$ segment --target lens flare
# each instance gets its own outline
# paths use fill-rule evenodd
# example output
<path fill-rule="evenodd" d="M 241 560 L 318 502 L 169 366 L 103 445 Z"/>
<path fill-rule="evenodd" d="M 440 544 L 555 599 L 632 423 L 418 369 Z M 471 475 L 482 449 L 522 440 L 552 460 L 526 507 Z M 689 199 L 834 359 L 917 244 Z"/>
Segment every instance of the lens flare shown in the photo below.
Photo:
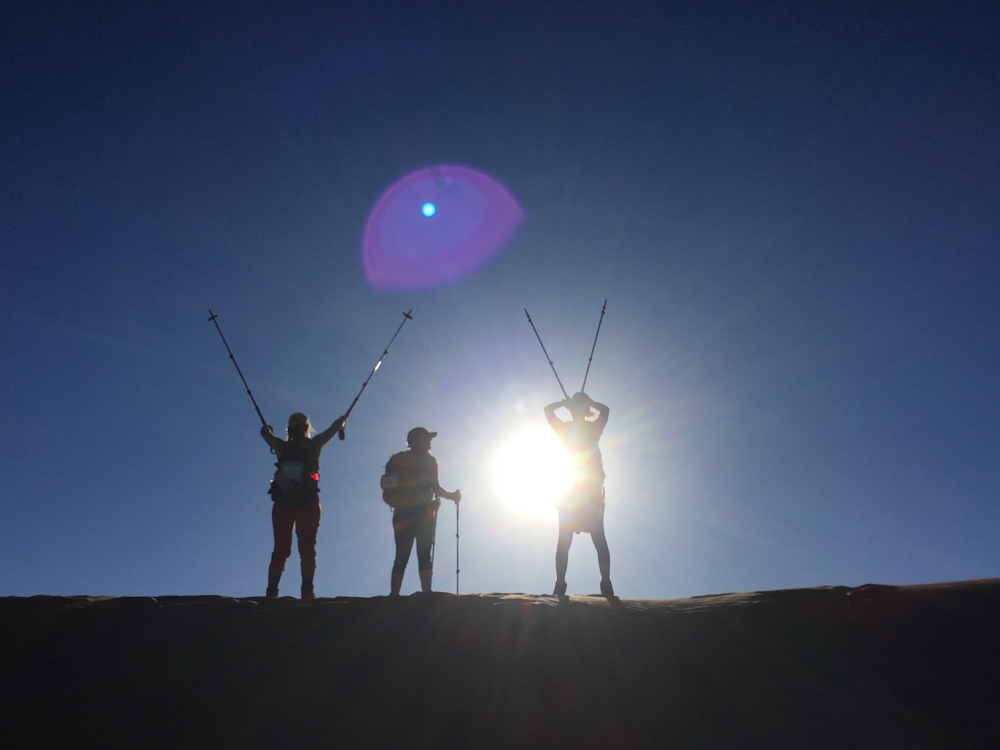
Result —
<path fill-rule="evenodd" d="M 514 196 L 493 177 L 472 168 L 455 165 L 441 165 L 417 170 L 404 176 L 391 185 L 376 202 L 367 219 L 362 240 L 362 264 L 370 284 L 375 288 L 403 290 L 434 288 L 444 286 L 478 270 L 499 253 L 517 231 L 523 219 L 523 211 Z"/>
<path fill-rule="evenodd" d="M 573 464 L 571 458 L 561 446 L 551 429 L 546 426 L 526 428 L 510 438 L 498 449 L 493 462 L 494 485 L 497 495 L 515 511 L 522 514 L 540 516 L 553 514 L 556 500 L 569 488 L 573 477 Z"/>

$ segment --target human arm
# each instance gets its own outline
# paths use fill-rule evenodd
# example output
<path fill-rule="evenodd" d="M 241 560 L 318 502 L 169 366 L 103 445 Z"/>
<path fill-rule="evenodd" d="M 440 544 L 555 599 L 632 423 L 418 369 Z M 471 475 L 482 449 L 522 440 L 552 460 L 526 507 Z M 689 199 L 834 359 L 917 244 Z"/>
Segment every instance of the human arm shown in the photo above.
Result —
<path fill-rule="evenodd" d="M 449 492 L 441 487 L 438 481 L 438 472 L 436 462 L 432 471 L 432 483 L 431 488 L 436 496 L 445 498 L 453 501 L 456 503 L 460 502 L 461 498 L 461 494 L 460 490 Z"/>
<path fill-rule="evenodd" d="M 446 492 L 443 488 L 437 487 L 435 491 L 436 495 L 453 501 L 457 504 L 461 499 L 461 491 L 457 490 L 453 492 Z"/>
<path fill-rule="evenodd" d="M 315 444 L 322 446 L 332 439 L 334 435 L 342 430 L 346 426 L 347 416 L 342 416 L 335 420 L 328 429 L 316 434 L 312 439 Z"/>
<path fill-rule="evenodd" d="M 262 437 L 272 450 L 277 454 L 280 452 L 284 445 L 284 441 L 273 435 L 273 428 L 269 425 L 264 424 L 261 429 L 260 433 Z"/>
<path fill-rule="evenodd" d="M 568 409 L 569 399 L 557 402 L 548 405 L 544 407 L 544 412 L 548 422 L 554 429 L 558 429 L 562 425 L 566 423 L 554 414 L 560 408 L 567 407 Z"/>
<path fill-rule="evenodd" d="M 609 407 L 603 404 L 599 403 L 588 397 L 589 403 L 591 407 L 600 413 L 593 423 L 603 431 L 607 423 L 609 416 Z"/>

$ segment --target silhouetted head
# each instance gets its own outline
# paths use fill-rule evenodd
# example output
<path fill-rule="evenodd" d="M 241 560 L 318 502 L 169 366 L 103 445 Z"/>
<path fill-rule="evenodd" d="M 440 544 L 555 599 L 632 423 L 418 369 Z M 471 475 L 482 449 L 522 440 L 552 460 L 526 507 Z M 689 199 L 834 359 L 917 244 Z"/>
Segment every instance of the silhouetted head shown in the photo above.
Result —
<path fill-rule="evenodd" d="M 591 406 L 592 400 L 583 392 L 578 392 L 569 399 L 568 408 L 574 420 L 587 418 L 591 412 Z"/>
<path fill-rule="evenodd" d="M 408 432 L 407 437 L 407 443 L 411 449 L 422 450 L 429 450 L 431 441 L 438 434 L 435 432 L 431 432 L 422 427 L 415 427 Z"/>
<path fill-rule="evenodd" d="M 289 437 L 308 437 L 312 430 L 312 426 L 307 416 L 302 413 L 293 413 L 288 419 L 287 433 Z"/>

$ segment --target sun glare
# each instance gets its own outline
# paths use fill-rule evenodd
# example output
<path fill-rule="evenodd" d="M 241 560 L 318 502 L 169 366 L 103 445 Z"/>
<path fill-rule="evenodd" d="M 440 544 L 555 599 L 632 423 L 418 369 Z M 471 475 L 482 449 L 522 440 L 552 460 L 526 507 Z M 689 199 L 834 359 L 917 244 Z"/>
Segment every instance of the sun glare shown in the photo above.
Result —
<path fill-rule="evenodd" d="M 526 428 L 512 436 L 500 447 L 495 456 L 493 465 L 495 489 L 503 501 L 518 512 L 529 515 L 552 515 L 556 501 L 569 487 L 572 477 L 572 461 L 560 444 L 551 429 L 546 426 Z"/>

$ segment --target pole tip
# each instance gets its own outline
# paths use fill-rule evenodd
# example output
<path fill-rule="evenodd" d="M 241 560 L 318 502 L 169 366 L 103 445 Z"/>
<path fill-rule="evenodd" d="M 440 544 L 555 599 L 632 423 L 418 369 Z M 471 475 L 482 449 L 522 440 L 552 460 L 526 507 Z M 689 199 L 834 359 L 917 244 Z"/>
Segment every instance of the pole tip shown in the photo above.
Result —
<path fill-rule="evenodd" d="M 218 316 L 215 314 L 213 314 L 211 310 L 209 310 L 210 316 L 208 319 L 210 322 L 215 320 Z"/>
<path fill-rule="evenodd" d="M 406 319 L 412 320 L 413 318 L 411 314 L 412 312 L 412 307 L 409 312 L 404 312 L 402 313 Z"/>

